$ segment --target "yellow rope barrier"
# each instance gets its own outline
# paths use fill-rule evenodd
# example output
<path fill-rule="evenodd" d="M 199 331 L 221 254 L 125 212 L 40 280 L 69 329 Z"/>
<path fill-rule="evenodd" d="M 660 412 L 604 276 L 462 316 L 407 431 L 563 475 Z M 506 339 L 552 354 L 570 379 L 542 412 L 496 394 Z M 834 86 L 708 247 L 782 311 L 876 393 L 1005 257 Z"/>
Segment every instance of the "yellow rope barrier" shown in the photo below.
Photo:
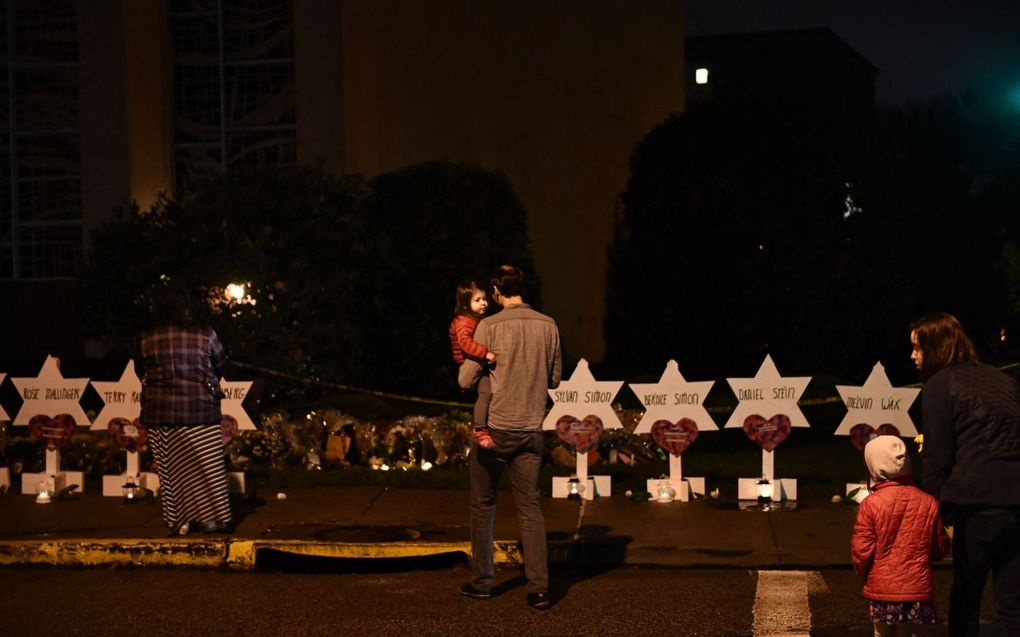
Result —
<path fill-rule="evenodd" d="M 473 406 L 469 403 L 433 399 L 368 389 L 326 381 L 315 378 L 307 378 L 296 375 L 238 361 L 231 359 L 230 364 L 239 368 L 257 371 L 268 376 L 282 378 L 307 385 L 318 386 L 394 400 L 467 409 Z M 813 406 L 843 402 L 839 396 L 802 400 L 797 403 L 802 406 Z M 733 409 L 730 405 L 719 406 L 706 408 L 710 412 L 721 413 Z M 1020 367 L 1020 362 L 998 367 L 1003 371 Z M 922 383 L 914 383 L 903 387 L 914 388 L 922 387 Z"/>
<path fill-rule="evenodd" d="M 318 386 L 355 393 L 365 394 L 381 398 L 435 405 L 469 409 L 473 406 L 468 403 L 425 398 L 375 390 L 366 389 L 342 384 L 325 381 L 315 378 L 307 378 L 296 375 L 238 361 L 232 360 L 228 363 L 239 368 L 254 370 L 266 375 L 282 378 L 307 385 Z"/>

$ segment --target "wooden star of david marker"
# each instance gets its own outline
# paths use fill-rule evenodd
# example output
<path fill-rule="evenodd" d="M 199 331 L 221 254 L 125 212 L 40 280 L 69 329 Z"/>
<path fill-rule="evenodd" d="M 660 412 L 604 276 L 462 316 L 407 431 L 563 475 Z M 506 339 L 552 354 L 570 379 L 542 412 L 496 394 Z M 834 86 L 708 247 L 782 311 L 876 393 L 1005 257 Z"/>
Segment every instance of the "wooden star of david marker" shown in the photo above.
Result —
<path fill-rule="evenodd" d="M 715 381 L 687 382 L 681 373 L 675 360 L 669 360 L 658 383 L 628 385 L 647 410 L 633 433 L 649 435 L 668 452 L 669 466 L 668 482 L 678 501 L 688 501 L 692 495 L 704 495 L 704 477 L 683 476 L 681 454 L 700 432 L 719 429 L 702 403 Z M 663 479 L 647 480 L 646 487 L 649 493 L 655 494 Z"/>
<path fill-rule="evenodd" d="M 833 435 L 850 435 L 851 429 L 858 424 L 866 424 L 876 428 L 884 424 L 892 424 L 904 438 L 917 436 L 917 431 L 908 411 L 920 392 L 920 388 L 895 388 L 891 384 L 881 362 L 875 364 L 869 376 L 862 386 L 835 386 L 848 411 Z"/>
<path fill-rule="evenodd" d="M 118 417 L 131 421 L 140 416 L 140 404 L 141 382 L 136 373 L 134 361 L 129 361 L 118 381 L 91 381 L 92 386 L 104 402 L 104 406 L 91 426 L 92 430 L 107 430 L 111 420 Z"/>
<path fill-rule="evenodd" d="M 558 387 L 548 392 L 555 403 L 543 423 L 543 430 L 557 430 L 558 435 L 570 444 L 574 444 L 576 450 L 584 446 L 584 453 L 576 453 L 576 481 L 581 484 L 584 499 L 592 499 L 595 494 L 609 495 L 611 490 L 611 476 L 601 476 L 588 477 L 588 450 L 597 443 L 598 428 L 590 427 L 588 423 L 601 423 L 601 430 L 622 428 L 622 424 L 612 406 L 613 400 L 623 385 L 623 381 L 598 381 L 592 376 L 586 359 L 580 359 L 569 380 L 562 381 Z M 553 497 L 568 497 L 567 487 L 569 480 L 563 477 L 553 477 Z M 565 420 L 563 428 L 558 428 L 561 419 Z"/>
<path fill-rule="evenodd" d="M 797 404 L 812 377 L 781 377 L 770 356 L 767 354 L 755 377 L 751 378 L 727 378 L 728 383 L 740 402 L 723 428 L 743 427 L 746 418 L 755 414 L 767 419 L 779 414 L 789 417 L 791 427 L 810 427 L 809 423 Z"/>
<path fill-rule="evenodd" d="M 32 417 L 39 415 L 53 417 L 59 414 L 69 414 L 78 426 L 88 426 L 90 423 L 79 402 L 89 382 L 89 378 L 77 378 L 65 379 L 60 372 L 58 359 L 52 356 L 47 356 L 38 376 L 33 378 L 11 378 L 24 402 L 13 420 L 14 425 L 27 426 Z"/>
<path fill-rule="evenodd" d="M 676 421 L 682 418 L 688 418 L 696 424 L 699 431 L 718 430 L 718 427 L 705 408 L 703 402 L 705 397 L 714 385 L 714 381 L 694 382 L 687 382 L 679 370 L 676 361 L 670 359 L 658 383 L 640 384 L 632 383 L 628 385 L 647 410 L 633 432 L 637 434 L 650 433 L 653 424 L 660 420 Z"/>
<path fill-rule="evenodd" d="M 612 406 L 613 400 L 623 385 L 623 381 L 598 381 L 592 376 L 586 359 L 580 359 L 569 380 L 562 381 L 556 389 L 550 389 L 549 394 L 555 403 L 543 423 L 543 430 L 554 430 L 560 417 L 569 415 L 579 419 L 592 415 L 601 419 L 604 429 L 622 428 L 622 424 Z"/>
<path fill-rule="evenodd" d="M 221 402 L 221 410 L 224 416 L 230 416 L 236 419 L 238 426 L 238 430 L 255 430 L 256 427 L 244 409 L 242 403 L 254 381 L 229 381 L 224 378 L 219 383 L 225 394 Z"/>

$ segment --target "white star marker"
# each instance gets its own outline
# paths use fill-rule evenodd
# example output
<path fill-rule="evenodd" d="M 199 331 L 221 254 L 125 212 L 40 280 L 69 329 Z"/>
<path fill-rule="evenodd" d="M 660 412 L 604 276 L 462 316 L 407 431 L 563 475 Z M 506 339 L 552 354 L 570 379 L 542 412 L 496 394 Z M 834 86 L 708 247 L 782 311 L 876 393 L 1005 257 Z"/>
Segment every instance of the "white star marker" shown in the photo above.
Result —
<path fill-rule="evenodd" d="M 612 407 L 613 399 L 623 385 L 623 381 L 596 381 L 590 371 L 586 360 L 581 358 L 569 380 L 562 381 L 557 389 L 549 389 L 549 394 L 555 403 L 543 423 L 543 430 L 554 430 L 560 417 L 567 415 L 580 419 L 593 415 L 601 419 L 604 429 L 622 428 L 622 424 Z"/>
<path fill-rule="evenodd" d="M 254 381 L 227 381 L 224 377 L 219 383 L 226 396 L 221 400 L 221 410 L 223 415 L 235 418 L 238 423 L 238 430 L 255 430 L 256 427 L 244 409 L 242 403 Z"/>
<path fill-rule="evenodd" d="M 651 432 L 652 425 L 659 420 L 677 421 L 683 418 L 689 418 L 697 425 L 698 431 L 717 430 L 718 426 L 704 407 L 703 402 L 705 397 L 714 385 L 714 381 L 694 382 L 687 382 L 679 370 L 675 360 L 669 360 L 658 383 L 640 384 L 630 383 L 629 386 L 647 410 L 634 431 L 635 434 L 646 434 Z"/>
<path fill-rule="evenodd" d="M 132 421 L 140 416 L 140 404 L 141 382 L 137 375 L 133 359 L 129 360 L 119 380 L 114 382 L 106 381 L 91 381 L 91 385 L 104 401 L 104 406 L 92 424 L 91 429 L 107 431 L 111 420 L 118 417 Z"/>
<path fill-rule="evenodd" d="M 89 382 L 89 378 L 78 378 L 66 379 L 61 375 L 58 360 L 52 356 L 47 356 L 38 376 L 34 378 L 11 378 L 24 402 L 13 420 L 13 425 L 27 426 L 31 418 L 37 415 L 43 415 L 51 417 L 61 414 L 69 414 L 78 426 L 88 426 L 90 423 L 79 402 Z"/>
<path fill-rule="evenodd" d="M 863 386 L 835 386 L 848 410 L 842 422 L 833 435 L 849 435 L 852 428 L 858 424 L 867 424 L 877 428 L 883 424 L 890 424 L 896 427 L 902 437 L 912 437 L 917 435 L 917 431 L 908 411 L 920 392 L 920 388 L 893 388 L 882 365 L 879 361 L 873 368 Z"/>
<path fill-rule="evenodd" d="M 728 383 L 740 401 L 723 428 L 742 428 L 747 417 L 756 414 L 767 419 L 779 414 L 784 414 L 790 419 L 791 427 L 806 427 L 810 426 L 797 404 L 812 377 L 781 377 L 770 355 L 767 355 L 754 378 L 727 378 Z"/>

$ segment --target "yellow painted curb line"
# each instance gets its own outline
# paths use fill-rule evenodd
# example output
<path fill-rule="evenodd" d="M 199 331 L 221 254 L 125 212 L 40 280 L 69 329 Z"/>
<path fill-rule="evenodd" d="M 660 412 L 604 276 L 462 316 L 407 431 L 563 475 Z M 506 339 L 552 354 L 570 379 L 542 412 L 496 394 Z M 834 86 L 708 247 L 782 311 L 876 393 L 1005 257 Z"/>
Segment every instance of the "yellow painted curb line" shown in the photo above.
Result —
<path fill-rule="evenodd" d="M 110 566 L 121 565 L 144 566 L 181 566 L 218 567 L 224 563 L 226 548 L 223 541 L 197 540 L 155 540 L 151 539 L 133 540 L 80 540 L 50 540 L 0 541 L 0 565 L 27 564 L 75 566 Z"/>
<path fill-rule="evenodd" d="M 470 542 L 450 543 L 405 542 L 379 543 L 348 543 L 314 542 L 298 540 L 233 540 L 229 542 L 226 560 L 228 567 L 236 569 L 249 569 L 254 568 L 257 552 L 264 549 L 274 550 L 290 554 L 335 558 L 371 559 L 416 557 L 456 552 L 460 552 L 470 555 Z"/>
<path fill-rule="evenodd" d="M 88 566 L 168 566 L 217 568 L 225 566 L 237 570 L 253 570 L 259 550 L 274 550 L 290 554 L 337 558 L 370 559 L 419 557 L 459 552 L 471 556 L 470 542 L 445 542 L 336 543 L 295 540 L 251 540 L 233 539 L 211 540 L 172 539 L 106 540 L 66 539 L 62 540 L 38 540 L 0 541 L 0 566 L 21 565 Z M 522 564 L 523 560 L 516 541 L 496 541 L 494 545 L 494 563 L 501 565 Z"/>

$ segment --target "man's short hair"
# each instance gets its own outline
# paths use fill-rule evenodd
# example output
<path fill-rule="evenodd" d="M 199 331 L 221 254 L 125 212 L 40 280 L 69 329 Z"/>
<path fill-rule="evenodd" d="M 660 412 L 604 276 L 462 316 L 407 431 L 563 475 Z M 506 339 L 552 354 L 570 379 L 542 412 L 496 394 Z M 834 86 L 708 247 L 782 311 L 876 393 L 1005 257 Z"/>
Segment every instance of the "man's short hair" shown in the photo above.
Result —
<path fill-rule="evenodd" d="M 523 295 L 523 274 L 521 270 L 514 266 L 504 265 L 498 267 L 492 274 L 490 278 L 490 285 L 498 290 L 502 296 L 511 297 Z"/>

